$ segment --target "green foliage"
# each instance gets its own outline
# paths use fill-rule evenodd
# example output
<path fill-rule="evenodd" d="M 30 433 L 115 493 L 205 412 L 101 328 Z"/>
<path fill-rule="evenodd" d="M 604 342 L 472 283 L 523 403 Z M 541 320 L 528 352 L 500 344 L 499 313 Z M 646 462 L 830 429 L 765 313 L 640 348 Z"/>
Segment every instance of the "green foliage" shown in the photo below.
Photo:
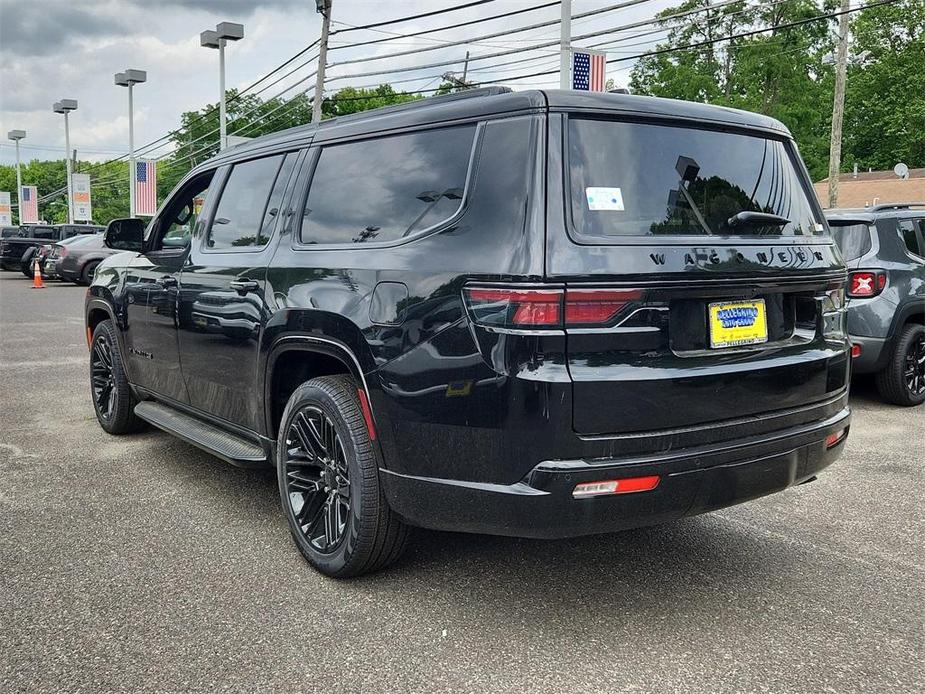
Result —
<path fill-rule="evenodd" d="M 845 127 L 845 160 L 849 168 L 855 160 L 864 168 L 889 169 L 901 160 L 911 167 L 925 167 L 925 39 L 925 0 L 902 0 L 896 4 L 877 7 L 858 13 L 852 24 L 853 43 L 852 53 L 867 58 L 849 67 L 847 83 Z"/>
<path fill-rule="evenodd" d="M 827 19 L 732 40 L 641 58 L 631 73 L 631 88 L 636 93 L 691 100 L 740 108 L 769 115 L 783 121 L 795 136 L 814 181 L 827 176 L 835 66 L 823 59 L 833 53 L 836 42 L 837 20 Z M 911 166 L 925 166 L 925 70 L 925 0 L 901 0 L 895 4 L 858 12 L 852 21 L 852 55 L 859 56 L 868 50 L 867 61 L 849 68 L 842 162 L 846 171 L 856 162 L 863 167 L 888 168 L 901 158 Z M 671 30 L 658 48 L 679 48 L 725 36 L 778 26 L 826 14 L 837 7 L 835 0 L 785 0 L 776 5 L 751 5 L 741 2 L 678 19 L 665 19 L 662 26 Z M 712 0 L 689 0 L 662 13 L 662 17 L 712 5 Z"/>

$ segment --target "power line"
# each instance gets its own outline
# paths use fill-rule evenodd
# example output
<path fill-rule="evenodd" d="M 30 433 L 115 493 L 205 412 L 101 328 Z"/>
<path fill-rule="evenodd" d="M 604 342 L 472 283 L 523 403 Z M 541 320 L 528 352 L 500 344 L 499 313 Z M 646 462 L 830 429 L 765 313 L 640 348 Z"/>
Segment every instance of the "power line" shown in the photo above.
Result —
<path fill-rule="evenodd" d="M 508 17 L 560 5 L 562 0 L 554 0 L 554 1 L 517 10 L 449 25 L 403 34 L 382 31 L 377 33 L 391 34 L 391 37 L 335 46 L 332 46 L 329 50 L 339 50 L 377 44 L 385 42 L 392 41 L 397 38 L 410 38 L 485 22 L 496 19 Z M 353 30 L 361 27 L 334 20 L 333 23 L 346 26 Z"/>
<path fill-rule="evenodd" d="M 416 49 L 377 55 L 366 58 L 352 59 L 330 64 L 332 68 L 352 64 L 368 62 L 410 55 L 416 55 L 420 53 L 455 46 L 471 44 L 476 42 L 555 25 L 560 23 L 560 19 L 554 19 L 474 37 L 444 43 L 439 46 L 420 47 Z M 648 2 L 652 0 L 624 0 L 623 2 L 583 13 L 573 16 L 579 18 L 626 8 Z M 510 12 L 496 17 L 505 17 L 516 13 Z"/>
<path fill-rule="evenodd" d="M 742 38 L 777 30 L 790 28 L 847 14 L 852 13 L 879 6 L 893 4 L 899 0 L 880 0 L 862 6 L 843 11 L 833 12 L 787 23 L 716 38 L 675 47 L 668 47 L 647 52 L 606 60 L 607 64 L 611 64 L 701 47 L 738 38 Z M 519 76 L 514 79 L 523 79 L 558 74 L 556 69 Z M 506 81 L 506 80 L 489 80 L 482 83 L 489 84 Z"/>
<path fill-rule="evenodd" d="M 367 29 L 410 21 L 417 19 L 443 14 L 489 3 L 495 0 L 475 0 L 473 1 L 450 7 L 389 20 L 338 30 L 331 32 L 332 37 L 335 34 Z"/>

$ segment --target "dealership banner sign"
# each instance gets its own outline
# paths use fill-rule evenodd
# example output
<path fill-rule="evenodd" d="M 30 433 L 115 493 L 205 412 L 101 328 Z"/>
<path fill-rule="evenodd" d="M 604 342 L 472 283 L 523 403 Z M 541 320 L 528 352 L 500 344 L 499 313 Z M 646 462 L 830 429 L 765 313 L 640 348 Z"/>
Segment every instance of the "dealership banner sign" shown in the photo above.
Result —
<path fill-rule="evenodd" d="M 88 174 L 72 174 L 73 206 L 74 221 L 92 221 L 92 212 L 90 182 L 90 178 Z"/>
<path fill-rule="evenodd" d="M 12 226 L 12 220 L 11 197 L 9 192 L 0 192 L 0 226 Z"/>

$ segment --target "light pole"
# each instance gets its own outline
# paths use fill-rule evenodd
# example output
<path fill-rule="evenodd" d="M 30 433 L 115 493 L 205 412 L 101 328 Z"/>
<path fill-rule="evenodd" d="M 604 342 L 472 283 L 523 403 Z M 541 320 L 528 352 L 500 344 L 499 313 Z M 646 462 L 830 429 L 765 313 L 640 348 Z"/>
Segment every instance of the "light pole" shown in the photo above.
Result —
<path fill-rule="evenodd" d="M 225 69 L 224 49 L 227 41 L 236 41 L 242 39 L 244 35 L 244 25 L 230 22 L 222 22 L 217 25 L 215 30 L 202 31 L 200 35 L 201 46 L 209 48 L 219 49 L 219 73 L 220 107 L 219 121 L 220 133 L 220 150 L 226 148 L 227 144 L 226 127 Z"/>
<path fill-rule="evenodd" d="M 16 172 L 17 190 L 16 194 L 18 215 L 21 224 L 21 197 L 22 185 L 20 163 L 20 148 L 19 141 L 26 137 L 26 132 L 22 130 L 12 130 L 8 132 L 8 139 L 15 141 L 16 163 Z"/>
<path fill-rule="evenodd" d="M 128 69 L 114 75 L 114 85 L 127 87 L 128 93 L 129 133 L 130 163 L 130 217 L 135 217 L 135 184 L 137 176 L 134 143 L 133 106 L 133 85 L 146 82 L 146 72 L 138 69 Z"/>
<path fill-rule="evenodd" d="M 74 224 L 73 211 L 72 188 L 72 166 L 70 145 L 69 138 L 69 126 L 68 113 L 77 109 L 78 105 L 76 99 L 63 99 L 53 104 L 53 112 L 64 114 L 65 132 L 66 160 L 67 190 L 67 196 L 68 224 Z"/>

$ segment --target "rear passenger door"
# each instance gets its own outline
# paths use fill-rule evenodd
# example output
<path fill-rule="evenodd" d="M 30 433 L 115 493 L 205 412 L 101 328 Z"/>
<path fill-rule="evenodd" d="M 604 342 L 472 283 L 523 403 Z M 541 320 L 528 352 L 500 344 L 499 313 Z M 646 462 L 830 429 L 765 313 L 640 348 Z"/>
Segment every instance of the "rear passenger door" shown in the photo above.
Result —
<path fill-rule="evenodd" d="M 189 258 L 180 275 L 179 334 L 180 360 L 191 406 L 227 422 L 251 430 L 260 430 L 262 398 L 257 392 L 256 368 L 260 333 L 268 315 L 266 268 L 273 251 L 278 227 L 291 216 L 282 208 L 293 172 L 302 155 L 290 152 L 243 161 L 226 167 L 224 182 L 201 233 L 192 239 Z"/>
<path fill-rule="evenodd" d="M 908 282 L 908 298 L 919 303 L 925 302 L 925 217 L 921 218 L 899 220 L 899 231 L 907 253 L 912 263 L 911 268 L 904 274 L 908 276 L 904 280 Z M 903 300 L 901 295 L 898 299 Z"/>

